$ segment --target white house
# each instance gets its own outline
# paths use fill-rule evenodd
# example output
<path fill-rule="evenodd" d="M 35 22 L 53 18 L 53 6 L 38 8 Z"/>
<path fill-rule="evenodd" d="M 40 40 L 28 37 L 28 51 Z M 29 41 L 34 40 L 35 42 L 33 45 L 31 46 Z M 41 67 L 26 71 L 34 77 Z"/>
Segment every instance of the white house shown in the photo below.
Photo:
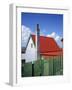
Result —
<path fill-rule="evenodd" d="M 25 49 L 25 52 L 21 54 L 22 61 L 24 58 L 25 60 L 25 62 L 29 62 L 37 60 L 37 58 L 36 51 L 37 53 L 36 46 L 35 47 L 34 43 L 32 39 L 32 36 L 30 35 L 28 42 Z"/>
<path fill-rule="evenodd" d="M 62 53 L 62 49 L 58 46 L 56 42 L 53 38 L 44 36 L 40 36 L 40 33 L 39 24 L 37 24 L 37 30 L 36 35 L 30 35 L 30 36 L 27 43 L 26 47 L 22 49 L 21 58 L 23 60 L 25 60 L 25 62 L 30 62 L 38 60 L 41 56 L 43 57 L 47 57 L 53 55 L 61 55 Z"/>

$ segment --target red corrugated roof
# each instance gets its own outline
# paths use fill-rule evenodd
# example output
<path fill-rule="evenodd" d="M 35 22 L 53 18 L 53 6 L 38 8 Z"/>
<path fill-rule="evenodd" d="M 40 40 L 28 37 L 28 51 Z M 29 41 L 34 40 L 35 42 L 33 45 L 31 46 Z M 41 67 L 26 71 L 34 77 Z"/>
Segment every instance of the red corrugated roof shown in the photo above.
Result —
<path fill-rule="evenodd" d="M 40 41 L 39 39 L 40 43 L 40 54 L 43 55 L 58 55 L 62 54 L 62 49 L 58 46 L 56 42 L 53 38 L 44 36 L 40 36 Z M 36 36 L 34 35 L 32 35 L 33 42 L 36 44 Z"/>

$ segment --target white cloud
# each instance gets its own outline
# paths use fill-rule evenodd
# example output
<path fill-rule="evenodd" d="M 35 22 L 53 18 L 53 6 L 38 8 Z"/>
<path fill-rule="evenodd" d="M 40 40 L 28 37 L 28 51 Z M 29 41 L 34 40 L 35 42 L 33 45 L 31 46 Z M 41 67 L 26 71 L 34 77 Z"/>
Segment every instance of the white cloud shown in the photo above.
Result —
<path fill-rule="evenodd" d="M 54 38 L 59 46 L 62 47 L 62 45 L 61 38 L 63 37 L 61 37 L 54 32 L 51 32 L 53 33 L 46 35 L 49 37 L 50 37 Z"/>
<path fill-rule="evenodd" d="M 57 35 L 55 38 L 56 41 L 61 40 L 61 37 Z"/>
<path fill-rule="evenodd" d="M 31 31 L 29 27 L 22 25 L 22 46 L 25 47 L 27 43 L 29 37 L 31 33 Z"/>
<path fill-rule="evenodd" d="M 53 31 L 51 34 L 51 37 L 55 37 L 56 35 L 55 31 L 54 33 Z"/>
<path fill-rule="evenodd" d="M 53 38 L 57 41 L 61 39 L 61 37 L 54 32 L 52 32 L 52 33 L 47 35 L 48 37 L 52 37 Z"/>
<path fill-rule="evenodd" d="M 56 37 L 56 33 L 55 32 L 51 32 L 53 33 L 46 35 L 49 37 L 51 37 L 55 39 Z"/>

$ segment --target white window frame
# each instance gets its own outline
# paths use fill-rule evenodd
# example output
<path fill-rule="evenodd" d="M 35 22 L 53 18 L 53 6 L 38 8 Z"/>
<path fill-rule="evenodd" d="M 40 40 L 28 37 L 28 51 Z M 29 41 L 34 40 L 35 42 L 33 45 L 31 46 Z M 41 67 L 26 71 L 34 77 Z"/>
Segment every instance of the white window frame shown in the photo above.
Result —
<path fill-rule="evenodd" d="M 41 84 L 56 83 L 61 83 L 68 82 L 70 81 L 69 70 L 70 70 L 69 63 L 71 62 L 69 58 L 68 60 L 68 38 L 67 40 L 68 36 L 69 20 L 69 9 L 65 8 L 57 7 L 32 7 L 16 4 L 11 4 L 10 7 L 10 61 L 9 66 L 10 64 L 10 69 L 9 74 L 10 72 L 10 77 L 9 79 L 10 85 L 17 85 L 32 84 L 39 84 L 43 83 Z M 63 62 L 64 68 L 64 75 L 62 76 L 48 76 L 40 77 L 36 77 L 22 78 L 21 75 L 21 17 L 20 19 L 21 15 L 21 12 L 28 12 L 39 13 L 43 13 L 58 14 L 62 14 L 64 15 L 63 30 L 64 28 L 63 34 L 64 32 L 64 53 L 63 57 L 65 58 L 63 58 L 64 62 L 63 60 L 64 64 Z"/>

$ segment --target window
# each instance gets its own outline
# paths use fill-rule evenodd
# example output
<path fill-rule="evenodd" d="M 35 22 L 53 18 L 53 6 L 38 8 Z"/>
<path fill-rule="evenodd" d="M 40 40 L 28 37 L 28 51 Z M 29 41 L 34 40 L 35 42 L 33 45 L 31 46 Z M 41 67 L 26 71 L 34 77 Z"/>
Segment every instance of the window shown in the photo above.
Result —
<path fill-rule="evenodd" d="M 33 48 L 33 44 L 31 42 L 31 48 Z"/>

